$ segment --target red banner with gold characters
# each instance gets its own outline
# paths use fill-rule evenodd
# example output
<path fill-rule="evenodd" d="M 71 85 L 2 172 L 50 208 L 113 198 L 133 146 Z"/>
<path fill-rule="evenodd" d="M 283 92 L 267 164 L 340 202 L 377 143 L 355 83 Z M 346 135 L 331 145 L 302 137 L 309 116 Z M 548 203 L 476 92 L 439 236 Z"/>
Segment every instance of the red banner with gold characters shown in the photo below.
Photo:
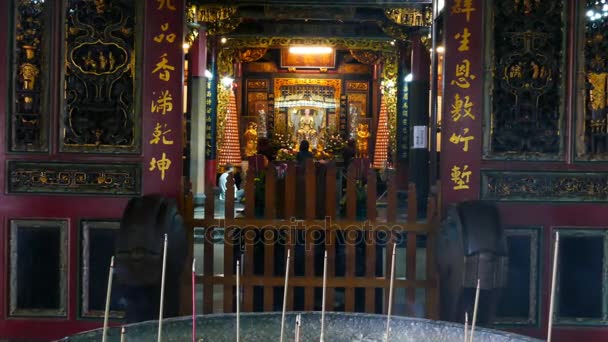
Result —
<path fill-rule="evenodd" d="M 183 90 L 183 58 L 182 41 L 184 21 L 184 0 L 146 0 L 145 5 L 145 30 L 144 47 L 141 53 L 144 59 L 144 68 L 142 78 L 143 93 L 142 100 L 142 106 L 144 154 L 144 193 L 158 193 L 176 198 L 180 192 L 183 163 L 182 158 L 182 128 L 183 106 L 182 96 Z"/>
<path fill-rule="evenodd" d="M 447 0 L 444 9 L 446 15 L 444 85 L 442 119 L 441 160 L 442 202 L 444 210 L 449 204 L 479 198 L 480 186 L 480 167 L 482 151 L 483 79 L 483 0 Z"/>

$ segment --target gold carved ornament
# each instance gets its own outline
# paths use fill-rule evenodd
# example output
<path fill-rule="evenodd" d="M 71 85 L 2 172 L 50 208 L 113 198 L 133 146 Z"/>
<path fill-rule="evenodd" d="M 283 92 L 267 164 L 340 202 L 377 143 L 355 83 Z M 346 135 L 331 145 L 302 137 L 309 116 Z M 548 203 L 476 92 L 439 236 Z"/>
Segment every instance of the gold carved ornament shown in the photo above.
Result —
<path fill-rule="evenodd" d="M 391 153 L 395 153 L 396 143 L 397 104 L 397 83 L 398 72 L 397 55 L 395 54 L 384 53 L 383 58 L 384 62 L 382 70 L 382 86 L 381 84 L 382 94 L 385 98 L 385 102 L 387 111 L 389 131 L 389 149 Z"/>
<path fill-rule="evenodd" d="M 385 39 L 377 40 L 372 39 L 338 38 L 300 38 L 278 37 L 234 37 L 228 39 L 223 46 L 229 48 L 234 48 L 236 49 L 245 47 L 252 48 L 256 47 L 273 48 L 289 47 L 295 45 L 318 46 L 328 46 L 336 48 L 359 50 L 388 51 L 395 52 L 396 48 Z"/>
<path fill-rule="evenodd" d="M 237 8 L 233 6 L 202 6 L 194 8 L 195 14 L 196 21 L 204 24 L 209 35 L 222 35 L 233 31 L 237 28 L 241 21 L 241 18 L 237 17 Z"/>
<path fill-rule="evenodd" d="M 267 52 L 267 48 L 242 48 L 237 50 L 236 55 L 237 60 L 241 62 L 253 62 L 258 60 L 263 57 L 266 53 Z"/>
<path fill-rule="evenodd" d="M 355 50 L 351 49 L 349 51 L 352 57 L 359 62 L 363 64 L 370 65 L 372 65 L 380 62 L 381 60 L 382 54 L 376 51 L 368 50 Z"/>
<path fill-rule="evenodd" d="M 399 25 L 410 26 L 427 26 L 427 22 L 428 18 L 425 18 L 425 14 L 422 9 L 414 7 L 405 7 L 403 8 L 393 8 L 385 9 L 384 13 L 386 17 L 394 23 Z"/>

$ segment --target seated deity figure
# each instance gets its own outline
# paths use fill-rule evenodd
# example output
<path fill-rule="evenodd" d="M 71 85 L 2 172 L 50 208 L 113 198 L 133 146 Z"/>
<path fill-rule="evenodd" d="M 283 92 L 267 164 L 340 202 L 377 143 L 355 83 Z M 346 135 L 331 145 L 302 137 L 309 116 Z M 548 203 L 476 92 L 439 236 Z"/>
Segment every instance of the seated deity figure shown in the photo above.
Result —
<path fill-rule="evenodd" d="M 316 117 L 312 114 L 310 108 L 305 108 L 302 115 L 298 115 L 296 110 L 292 116 L 292 122 L 294 126 L 294 137 L 296 142 L 299 142 L 305 140 L 309 141 L 311 146 L 316 147 L 318 141 L 320 128 L 322 119 L 320 114 L 317 114 Z"/>

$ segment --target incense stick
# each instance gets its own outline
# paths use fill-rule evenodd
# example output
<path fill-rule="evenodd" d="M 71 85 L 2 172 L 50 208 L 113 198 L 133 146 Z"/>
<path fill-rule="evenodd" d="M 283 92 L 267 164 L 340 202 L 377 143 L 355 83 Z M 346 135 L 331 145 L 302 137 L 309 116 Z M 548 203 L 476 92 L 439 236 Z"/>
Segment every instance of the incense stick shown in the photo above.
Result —
<path fill-rule="evenodd" d="M 473 342 L 474 337 L 474 333 L 476 322 L 478 307 L 480 288 L 480 281 L 478 278 L 477 283 L 476 292 L 474 306 L 473 316 L 471 325 L 470 338 L 469 342 Z"/>
<path fill-rule="evenodd" d="M 390 321 L 392 308 L 393 286 L 394 282 L 395 264 L 396 246 L 395 242 L 394 244 L 393 242 L 393 246 L 391 262 L 391 270 L 389 290 L 389 294 L 387 314 L 386 333 L 386 341 L 388 342 L 389 338 L 390 325 Z"/>
<path fill-rule="evenodd" d="M 467 334 L 469 332 L 467 331 L 468 327 L 468 314 L 469 313 L 465 312 L 464 330 L 464 342 L 468 342 L 468 338 Z"/>
<path fill-rule="evenodd" d="M 104 315 L 103 331 L 102 338 L 102 342 L 107 342 L 107 336 L 108 324 L 110 305 L 112 286 L 112 282 L 114 270 L 114 256 L 112 256 L 111 259 L 108 278 L 107 289 L 106 301 Z"/>
<path fill-rule="evenodd" d="M 239 342 L 240 340 L 240 286 L 240 263 L 237 259 L 236 266 L 236 341 Z"/>
<path fill-rule="evenodd" d="M 123 326 L 121 330 L 121 336 L 120 340 L 121 342 L 125 342 L 126 340 L 125 327 Z"/>
<path fill-rule="evenodd" d="M 196 300 L 195 295 L 196 297 L 195 272 L 195 264 L 196 260 L 197 259 L 193 258 L 192 267 L 192 342 L 196 342 Z"/>
<path fill-rule="evenodd" d="M 322 298 L 322 306 L 321 321 L 321 325 L 320 342 L 324 342 L 324 321 L 325 317 L 326 301 L 327 276 L 327 250 L 325 250 L 324 257 L 323 279 Z"/>
<path fill-rule="evenodd" d="M 547 342 L 551 342 L 552 330 L 553 320 L 554 302 L 556 279 L 557 265 L 559 249 L 559 232 L 556 232 L 555 236 L 554 251 L 553 261 L 551 290 L 550 299 L 550 303 L 547 332 Z"/>
<path fill-rule="evenodd" d="M 300 334 L 301 318 L 301 314 L 297 314 L 296 319 L 295 336 L 295 342 L 299 342 L 300 338 Z"/>
<path fill-rule="evenodd" d="M 288 286 L 289 271 L 290 259 L 290 249 L 288 249 L 287 252 L 286 266 L 285 275 L 284 289 L 283 302 L 282 312 L 281 325 L 280 338 L 280 342 L 283 342 L 284 336 L 284 326 L 285 322 L 286 306 L 287 302 Z"/>
<path fill-rule="evenodd" d="M 164 234 L 163 260 L 162 268 L 161 281 L 160 304 L 159 312 L 158 335 L 158 342 L 161 342 L 162 334 L 163 308 L 164 310 L 164 296 L 165 282 L 166 268 L 167 246 L 167 234 Z"/>

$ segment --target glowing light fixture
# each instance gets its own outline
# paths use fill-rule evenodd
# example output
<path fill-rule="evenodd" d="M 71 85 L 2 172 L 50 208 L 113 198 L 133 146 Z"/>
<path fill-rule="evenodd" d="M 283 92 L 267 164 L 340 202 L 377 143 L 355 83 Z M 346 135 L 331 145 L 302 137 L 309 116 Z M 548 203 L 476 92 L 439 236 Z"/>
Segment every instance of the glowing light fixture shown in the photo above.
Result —
<path fill-rule="evenodd" d="M 221 81 L 223 86 L 227 87 L 230 87 L 234 81 L 234 79 L 227 76 L 225 77 L 223 77 Z"/>
<path fill-rule="evenodd" d="M 438 46 L 436 49 L 437 53 L 443 53 L 445 52 L 445 48 L 442 46 Z"/>
<path fill-rule="evenodd" d="M 205 70 L 205 77 L 209 79 L 213 79 L 213 75 L 209 70 Z"/>
<path fill-rule="evenodd" d="M 409 74 L 405 76 L 404 81 L 407 82 L 411 82 L 413 79 L 413 75 L 414 74 L 410 73 Z"/>
<path fill-rule="evenodd" d="M 289 48 L 289 53 L 292 54 L 309 54 L 307 55 L 314 54 L 329 54 L 333 52 L 333 50 L 331 47 L 309 46 L 295 46 Z"/>

